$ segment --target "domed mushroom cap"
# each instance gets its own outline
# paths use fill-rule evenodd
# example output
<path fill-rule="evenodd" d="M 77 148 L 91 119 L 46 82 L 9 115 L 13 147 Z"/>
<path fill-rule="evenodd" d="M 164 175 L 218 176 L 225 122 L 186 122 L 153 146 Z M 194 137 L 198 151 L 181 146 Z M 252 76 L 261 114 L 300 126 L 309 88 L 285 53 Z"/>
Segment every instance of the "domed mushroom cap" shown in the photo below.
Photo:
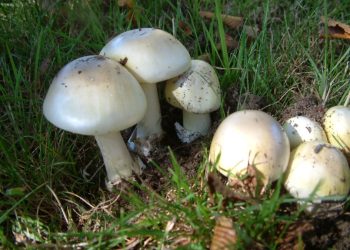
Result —
<path fill-rule="evenodd" d="M 151 83 L 155 83 L 175 77 L 186 71 L 190 66 L 191 59 L 186 47 L 174 37 L 170 34 L 160 29 L 148 28 L 144 28 L 140 29 L 136 29 L 124 32 L 109 41 L 101 51 L 100 54 L 108 57 L 114 60 L 122 62 L 125 66 L 140 82 Z"/>
<path fill-rule="evenodd" d="M 323 120 L 323 125 L 327 136 L 330 143 L 335 146 L 342 149 L 350 158 L 350 108 L 345 106 L 335 106 L 326 111 Z"/>
<path fill-rule="evenodd" d="M 284 123 L 283 127 L 289 139 L 290 143 L 291 149 L 293 149 L 303 142 L 310 141 L 319 141 L 328 142 L 327 137 L 321 125 L 315 121 L 314 121 L 307 117 L 303 116 L 296 116 L 290 118 Z"/>
<path fill-rule="evenodd" d="M 214 135 L 210 149 L 209 158 L 212 163 L 217 163 L 218 170 L 224 175 L 234 179 L 247 173 L 247 169 L 249 165 L 253 165 L 261 174 L 262 180 L 265 184 L 271 183 L 280 177 L 287 167 L 290 153 L 290 148 L 287 136 L 278 122 L 271 116 L 261 111 L 253 110 L 237 111 L 225 118 L 219 126 Z"/>
<path fill-rule="evenodd" d="M 146 98 L 137 80 L 122 66 L 117 62 L 102 56 L 96 56 L 92 55 L 79 58 L 65 65 L 54 78 L 50 86 L 44 101 L 43 110 L 45 117 L 56 126 L 62 129 L 79 134 L 92 135 L 99 135 L 122 130 L 136 124 L 144 116 L 146 108 Z"/>
<path fill-rule="evenodd" d="M 167 81 L 165 89 L 165 96 L 167 101 L 174 106 L 192 113 L 209 113 L 220 108 L 221 94 L 219 80 L 213 67 L 205 61 L 199 60 L 192 60 L 190 69 L 177 78 L 172 79 Z"/>
<path fill-rule="evenodd" d="M 315 141 L 311 142 L 305 142 L 299 145 L 291 154 L 289 165 L 286 172 L 285 187 L 293 197 L 300 198 L 308 198 L 314 191 L 315 197 L 322 197 L 334 195 L 342 196 L 346 196 L 350 189 L 350 170 L 346 159 L 340 150 L 328 143 L 318 142 Z"/>

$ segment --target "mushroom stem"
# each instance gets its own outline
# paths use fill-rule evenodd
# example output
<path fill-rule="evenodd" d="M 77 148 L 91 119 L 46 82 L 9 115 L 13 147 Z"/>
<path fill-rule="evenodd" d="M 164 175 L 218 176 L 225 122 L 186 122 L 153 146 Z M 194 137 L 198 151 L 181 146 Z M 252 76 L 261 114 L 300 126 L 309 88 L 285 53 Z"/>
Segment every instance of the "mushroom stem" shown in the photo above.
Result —
<path fill-rule="evenodd" d="M 139 83 L 144 91 L 147 101 L 147 106 L 146 113 L 142 120 L 138 123 L 136 128 L 137 132 L 136 134 L 136 138 L 147 138 L 151 136 L 159 137 L 163 132 L 161 126 L 161 114 L 159 101 L 157 89 L 157 85 L 155 84 L 143 83 Z"/>
<path fill-rule="evenodd" d="M 133 160 L 127 148 L 119 131 L 117 132 L 112 132 L 107 134 L 101 135 L 96 135 L 95 138 L 101 151 L 105 165 L 108 179 L 112 184 L 117 183 L 122 178 L 126 178 L 131 176 L 133 170 L 137 170 L 137 164 Z"/>
<path fill-rule="evenodd" d="M 184 110 L 183 111 L 183 127 L 188 130 L 195 132 L 197 132 L 204 136 L 204 135 L 208 134 L 211 124 L 211 120 L 210 115 L 209 113 L 197 114 L 191 113 Z"/>

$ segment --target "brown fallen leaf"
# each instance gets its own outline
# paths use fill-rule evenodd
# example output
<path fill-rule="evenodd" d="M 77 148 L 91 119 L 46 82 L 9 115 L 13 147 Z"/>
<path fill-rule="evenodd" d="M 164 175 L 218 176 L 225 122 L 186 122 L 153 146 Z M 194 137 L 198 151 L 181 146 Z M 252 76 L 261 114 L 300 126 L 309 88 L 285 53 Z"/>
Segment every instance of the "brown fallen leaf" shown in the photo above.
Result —
<path fill-rule="evenodd" d="M 239 201 L 243 201 L 247 202 L 251 204 L 258 204 L 258 200 L 254 198 L 246 196 L 238 192 L 237 192 L 223 184 L 219 176 L 211 171 L 208 176 L 208 180 L 209 194 L 211 198 L 211 200 L 213 200 L 213 196 L 216 192 L 222 195 L 224 199 L 223 202 L 224 206 L 228 201 L 234 201 L 232 202 Z"/>
<path fill-rule="evenodd" d="M 134 8 L 134 0 L 118 0 L 118 6 L 121 7 L 126 7 L 131 9 Z"/>
<path fill-rule="evenodd" d="M 243 17 L 221 14 L 222 20 L 224 24 L 233 29 L 237 28 L 243 25 Z M 199 13 L 201 17 L 208 19 L 212 19 L 216 15 L 212 12 L 206 11 L 200 11 Z"/>
<path fill-rule="evenodd" d="M 185 22 L 180 20 L 178 24 L 180 29 L 187 35 L 192 35 L 192 31 L 190 26 L 186 23 Z"/>
<path fill-rule="evenodd" d="M 218 216 L 220 217 L 217 217 L 215 226 L 213 230 L 213 236 L 211 241 L 210 250 L 225 250 L 232 249 L 236 243 L 237 241 L 237 237 L 235 229 L 233 228 L 233 224 L 232 219 L 222 216 Z"/>
<path fill-rule="evenodd" d="M 327 19 L 323 16 L 321 16 L 320 21 L 321 28 L 320 32 L 320 36 L 321 38 L 338 39 L 350 39 L 350 26 L 341 22 L 329 18 Z"/>
<path fill-rule="evenodd" d="M 232 49 L 238 48 L 239 45 L 238 41 L 231 37 L 230 35 L 226 34 L 225 33 L 225 38 L 227 49 L 231 50 Z M 221 50 L 221 43 L 217 43 L 219 44 L 216 44 L 216 48 L 219 50 Z"/>

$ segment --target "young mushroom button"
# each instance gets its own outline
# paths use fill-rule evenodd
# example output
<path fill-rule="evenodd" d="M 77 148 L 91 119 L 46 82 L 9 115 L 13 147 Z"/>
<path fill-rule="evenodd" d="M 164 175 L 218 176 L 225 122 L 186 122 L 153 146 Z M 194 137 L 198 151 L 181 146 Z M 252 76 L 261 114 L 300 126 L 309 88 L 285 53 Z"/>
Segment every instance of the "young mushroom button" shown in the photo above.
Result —
<path fill-rule="evenodd" d="M 162 135 L 160 107 L 156 83 L 170 79 L 179 75 L 186 71 L 190 66 L 191 58 L 186 48 L 174 37 L 170 34 L 162 30 L 151 28 L 142 28 L 128 31 L 120 34 L 107 43 L 101 51 L 100 54 L 120 62 L 136 77 L 144 91 L 148 102 L 148 107 L 145 116 L 137 125 L 134 135 L 136 138 L 134 143 L 134 138 L 130 138 L 129 142 L 129 146 L 133 149 L 146 156 L 150 155 L 152 140 L 157 139 Z"/>
<path fill-rule="evenodd" d="M 256 179 L 265 186 L 280 178 L 287 167 L 290 153 L 290 147 L 288 138 L 281 126 L 273 117 L 261 111 L 255 110 L 245 110 L 236 112 L 226 117 L 219 126 L 214 135 L 210 148 L 209 158 L 210 162 L 214 164 L 221 173 L 233 180 L 237 180 L 247 175 L 249 166 L 252 166 L 256 171 Z"/>
<path fill-rule="evenodd" d="M 350 107 L 343 106 L 335 106 L 328 109 L 323 118 L 323 125 L 327 136 L 330 143 L 335 146 L 341 149 L 345 154 L 350 161 Z"/>
<path fill-rule="evenodd" d="M 175 124 L 178 136 L 181 141 L 185 143 L 189 143 L 200 136 L 208 134 L 211 124 L 210 112 L 217 110 L 220 106 L 221 102 L 221 92 L 218 78 L 214 69 L 211 65 L 204 61 L 200 60 L 192 60 L 190 69 L 180 76 L 176 78 L 167 81 L 165 89 L 165 96 L 167 101 L 172 105 L 183 110 L 183 127 L 177 123 Z"/>
<path fill-rule="evenodd" d="M 144 94 L 136 79 L 119 63 L 105 57 L 92 55 L 79 58 L 69 63 L 62 68 L 53 80 L 44 101 L 43 108 L 44 115 L 51 123 L 60 128 L 74 133 L 86 135 L 94 135 L 102 153 L 107 173 L 109 184 L 113 185 L 118 182 L 122 178 L 127 178 L 131 176 L 132 170 L 139 171 L 139 168 L 132 158 L 119 132 L 137 123 L 144 116 L 146 108 L 146 99 Z"/>
<path fill-rule="evenodd" d="M 316 141 L 304 142 L 297 147 L 292 151 L 288 167 L 286 172 L 284 186 L 293 197 L 297 198 L 306 199 L 311 198 L 310 202 L 314 203 L 318 203 L 326 197 L 331 196 L 337 196 L 337 198 L 345 198 L 349 192 L 350 188 L 350 170 L 346 158 L 339 149 L 328 143 Z M 311 211 L 314 207 L 314 204 L 310 204 L 307 209 Z M 333 201 L 335 197 L 332 198 Z"/>

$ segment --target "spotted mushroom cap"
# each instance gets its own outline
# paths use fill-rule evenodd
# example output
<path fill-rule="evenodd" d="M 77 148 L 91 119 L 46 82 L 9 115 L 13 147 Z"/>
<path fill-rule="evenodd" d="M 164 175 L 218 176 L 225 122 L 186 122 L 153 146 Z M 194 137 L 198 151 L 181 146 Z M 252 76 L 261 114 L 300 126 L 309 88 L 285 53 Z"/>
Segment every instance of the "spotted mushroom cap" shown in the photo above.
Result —
<path fill-rule="evenodd" d="M 322 127 L 318 122 L 314 121 L 307 117 L 303 116 L 295 116 L 288 119 L 283 125 L 283 127 L 289 139 L 290 143 L 291 149 L 293 149 L 303 142 L 308 141 L 319 141 L 328 142 L 326 135 Z"/>
<path fill-rule="evenodd" d="M 91 55 L 79 58 L 65 65 L 54 78 L 50 86 L 43 105 L 43 111 L 46 118 L 57 127 L 75 133 L 87 135 L 95 135 L 104 134 L 115 131 L 120 131 L 133 125 L 143 118 L 147 105 L 145 96 L 137 80 L 121 65 L 117 62 L 102 56 Z"/>
<path fill-rule="evenodd" d="M 323 118 L 323 125 L 327 136 L 330 143 L 341 149 L 346 153 L 349 158 L 350 156 L 350 107 L 342 106 L 334 106 L 327 110 Z"/>
<path fill-rule="evenodd" d="M 339 149 L 328 143 L 316 141 L 310 141 L 308 142 L 304 142 L 292 151 L 288 167 L 286 173 L 284 185 L 292 196 L 298 198 L 307 198 L 313 194 L 317 197 L 323 197 L 335 195 L 345 197 L 350 190 L 350 171 L 348 163 L 345 157 Z"/>
<path fill-rule="evenodd" d="M 101 51 L 100 54 L 122 63 L 140 82 L 149 83 L 155 83 L 167 80 L 183 73 L 189 68 L 191 59 L 189 53 L 182 43 L 170 34 L 160 29 L 148 28 L 141 28 L 128 31 L 120 34 L 107 43 Z"/>
<path fill-rule="evenodd" d="M 167 101 L 174 106 L 192 113 L 209 113 L 219 108 L 221 103 L 221 94 L 219 81 L 216 73 L 213 67 L 205 61 L 199 60 L 192 60 L 190 69 L 180 76 L 176 78 L 167 81 L 165 89 L 165 96 Z"/>

